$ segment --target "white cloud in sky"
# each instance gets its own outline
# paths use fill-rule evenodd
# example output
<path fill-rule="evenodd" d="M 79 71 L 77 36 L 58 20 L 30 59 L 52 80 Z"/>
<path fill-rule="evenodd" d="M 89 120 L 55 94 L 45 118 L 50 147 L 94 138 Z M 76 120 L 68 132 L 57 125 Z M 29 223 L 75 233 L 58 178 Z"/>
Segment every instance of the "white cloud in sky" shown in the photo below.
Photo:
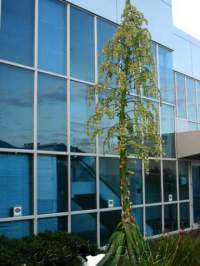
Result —
<path fill-rule="evenodd" d="M 200 0 L 172 0 L 173 18 L 173 22 L 175 26 L 181 29 L 191 35 L 200 40 Z"/>

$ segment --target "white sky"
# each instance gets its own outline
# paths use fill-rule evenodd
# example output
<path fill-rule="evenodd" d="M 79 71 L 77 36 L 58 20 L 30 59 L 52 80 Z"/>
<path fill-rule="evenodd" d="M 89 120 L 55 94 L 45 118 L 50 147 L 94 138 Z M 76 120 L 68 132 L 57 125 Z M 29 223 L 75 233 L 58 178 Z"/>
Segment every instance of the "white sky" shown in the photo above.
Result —
<path fill-rule="evenodd" d="M 172 0 L 173 12 L 173 21 L 175 26 L 181 29 L 191 35 L 200 40 L 200 0 Z"/>

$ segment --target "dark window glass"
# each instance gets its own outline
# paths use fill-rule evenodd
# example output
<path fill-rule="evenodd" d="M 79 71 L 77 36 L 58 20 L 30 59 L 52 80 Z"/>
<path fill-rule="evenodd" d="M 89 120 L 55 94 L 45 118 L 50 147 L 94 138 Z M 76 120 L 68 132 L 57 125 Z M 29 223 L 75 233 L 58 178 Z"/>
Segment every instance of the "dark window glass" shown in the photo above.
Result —
<path fill-rule="evenodd" d="M 197 121 L 197 101 L 196 94 L 195 81 L 193 79 L 189 79 L 188 77 L 187 82 L 187 93 L 188 109 L 188 119 L 193 121 Z"/>
<path fill-rule="evenodd" d="M 83 80 L 90 81 L 94 81 L 95 66 L 94 63 L 94 18 L 93 16 L 78 9 L 72 7 L 71 10 L 71 31 L 70 29 L 71 35 L 70 39 L 71 41 L 70 51 L 71 57 L 71 76 Z"/>
<path fill-rule="evenodd" d="M 110 237 L 116 228 L 117 224 L 120 222 L 121 218 L 121 211 L 110 211 L 108 212 L 104 212 L 100 213 L 100 245 L 103 246 L 107 244 Z"/>
<path fill-rule="evenodd" d="M 6 65 L 0 63 L 0 148 L 24 148 L 28 149 L 33 147 L 33 135 L 32 131 L 33 125 L 33 75 L 32 71 L 27 70 Z"/>
<path fill-rule="evenodd" d="M 159 68 L 160 84 L 161 96 L 163 101 L 173 103 L 175 102 L 175 96 L 174 83 L 172 67 L 172 52 L 165 48 L 160 46 L 159 49 Z"/>
<path fill-rule="evenodd" d="M 18 1 L 8 0 L 1 0 L 1 19 L 0 42 L 0 58 L 4 60 L 13 61 L 21 64 L 33 66 L 34 34 L 34 0 L 22 0 Z"/>
<path fill-rule="evenodd" d="M 150 207 L 147 207 L 146 210 L 146 236 L 151 236 L 161 234 L 162 230 L 162 217 L 161 212 L 162 214 L 161 207 L 162 206 L 154 206 Z"/>
<path fill-rule="evenodd" d="M 52 213 L 63 212 L 67 211 L 68 207 L 68 180 L 67 175 L 68 171 L 67 166 L 67 158 L 60 156 L 39 156 L 38 159 L 38 210 L 39 214 L 46 213 Z"/>
<path fill-rule="evenodd" d="M 187 119 L 186 104 L 186 95 L 185 80 L 185 76 L 181 74 L 176 73 L 176 80 L 177 96 L 177 105 L 178 113 L 178 117 Z"/>
<path fill-rule="evenodd" d="M 176 231 L 178 229 L 177 212 L 177 205 L 175 204 L 171 204 L 169 205 L 165 205 L 164 208 L 165 227 L 165 232 Z"/>
<path fill-rule="evenodd" d="M 91 242 L 96 244 L 97 238 L 97 228 L 96 213 L 86 213 L 88 214 L 72 215 L 71 218 L 71 231 L 76 234 L 87 240 L 91 241 Z"/>
<path fill-rule="evenodd" d="M 179 161 L 178 165 L 179 173 L 179 196 L 180 200 L 185 200 L 189 198 L 189 184 L 188 167 L 188 162 L 184 161 Z"/>
<path fill-rule="evenodd" d="M 132 211 L 132 213 L 135 219 L 137 224 L 139 227 L 142 234 L 143 234 L 143 208 L 134 208 Z"/>
<path fill-rule="evenodd" d="M 138 160 L 130 160 L 129 163 L 129 170 L 134 173 L 133 175 L 129 176 L 129 185 L 130 195 L 130 199 L 133 205 L 143 204 L 142 203 L 143 194 L 142 191 L 142 162 Z M 118 171 L 118 169 L 115 169 L 115 171 Z"/>
<path fill-rule="evenodd" d="M 145 193 L 146 203 L 153 203 L 160 202 L 161 200 L 161 177 L 160 166 L 160 162 L 158 162 L 150 160 L 149 165 L 149 173 L 146 173 L 145 176 Z"/>
<path fill-rule="evenodd" d="M 32 235 L 33 231 L 32 222 L 28 221 L 18 221 L 16 222 L 10 222 L 0 223 L 0 236 L 2 235 L 11 239 L 16 239 L 21 238 L 23 237 Z"/>
<path fill-rule="evenodd" d="M 174 109 L 173 107 L 166 105 L 162 105 L 162 111 L 161 109 L 162 119 L 162 124 L 161 122 L 162 128 L 161 128 L 163 143 L 163 147 L 164 157 L 170 158 L 174 158 L 175 156 L 175 126 Z"/>
<path fill-rule="evenodd" d="M 121 205 L 120 194 L 120 187 L 119 166 L 119 159 L 117 158 L 100 158 L 100 207 L 103 208 L 114 207 L 118 207 Z"/>
<path fill-rule="evenodd" d="M 39 2 L 39 48 L 38 46 L 39 52 L 39 68 L 54 72 L 60 73 L 66 75 L 66 63 L 67 59 L 66 55 L 67 51 L 67 42 L 66 38 L 67 34 L 66 29 L 67 28 L 66 23 L 67 19 L 66 18 L 67 11 L 65 5 L 58 1 L 52 0 L 43 0 Z"/>
<path fill-rule="evenodd" d="M 9 217 L 16 216 L 16 207 L 20 208 L 20 216 L 28 215 L 32 215 L 32 156 L 26 155 L 2 154 L 0 154 L 0 207 L 0 217 Z"/>
<path fill-rule="evenodd" d="M 189 203 L 181 203 L 180 206 L 180 228 L 183 229 L 190 227 L 190 216 Z"/>
<path fill-rule="evenodd" d="M 68 225 L 68 221 L 67 217 L 53 217 L 55 218 L 39 219 L 38 222 L 38 233 L 41 233 L 47 231 L 52 231 L 50 232 L 59 231 L 67 231 Z"/>
<path fill-rule="evenodd" d="M 73 211 L 78 210 L 76 211 L 83 210 L 87 210 L 96 208 L 96 161 L 95 157 L 71 156 L 71 191 L 72 205 L 72 209 Z"/>
<path fill-rule="evenodd" d="M 176 201 L 177 197 L 177 192 L 176 175 L 176 162 L 174 161 L 163 161 L 163 177 L 164 195 L 164 200 L 167 201 Z"/>
<path fill-rule="evenodd" d="M 89 89 L 88 85 L 86 85 L 82 83 L 75 82 L 71 82 L 70 96 L 71 98 L 70 105 L 71 103 L 71 113 L 70 111 L 71 117 L 71 151 L 76 152 L 86 152 L 91 153 L 95 152 L 95 143 L 93 143 L 89 135 L 88 137 L 87 126 L 87 122 L 90 116 L 94 113 L 95 102 L 95 100 L 93 105 L 90 105 L 88 99 L 88 89 Z"/>
<path fill-rule="evenodd" d="M 67 111 L 66 80 L 64 79 L 44 74 L 39 74 L 38 95 L 38 149 L 43 150 L 52 150 L 65 151 L 67 143 L 67 117 L 66 113 Z"/>

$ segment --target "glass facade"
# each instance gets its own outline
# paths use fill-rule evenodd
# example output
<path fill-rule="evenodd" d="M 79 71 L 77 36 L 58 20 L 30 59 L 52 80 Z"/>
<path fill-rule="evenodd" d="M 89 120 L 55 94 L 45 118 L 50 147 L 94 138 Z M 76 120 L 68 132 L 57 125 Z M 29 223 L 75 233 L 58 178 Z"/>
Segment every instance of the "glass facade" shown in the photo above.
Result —
<path fill-rule="evenodd" d="M 34 8 L 34 0 L 19 1 L 2 0 L 2 16 L 0 36 L 0 183 L 0 216 L 0 233 L 12 238 L 17 238 L 46 231 L 67 230 L 78 234 L 100 245 L 104 245 L 115 228 L 121 216 L 119 165 L 119 155 L 116 150 L 117 138 L 113 139 L 109 148 L 104 148 L 103 144 L 104 136 L 97 138 L 93 144 L 87 134 L 87 120 L 95 108 L 95 98 L 92 106 L 88 104 L 88 88 L 92 83 L 103 78 L 97 72 L 103 60 L 102 49 L 107 41 L 116 31 L 117 25 L 72 5 L 55 0 L 39 0 L 38 10 Z M 158 72 L 156 76 L 157 83 L 161 90 L 163 103 L 161 106 L 158 100 L 151 97 L 145 92 L 143 97 L 158 106 L 160 118 L 159 131 L 163 139 L 163 154 L 158 158 L 151 157 L 149 172 L 145 172 L 143 162 L 130 157 L 129 168 L 134 173 L 130 178 L 130 195 L 136 220 L 145 236 L 159 235 L 164 232 L 174 231 L 191 226 L 191 196 L 189 188 L 190 161 L 176 159 L 176 131 L 199 130 L 200 120 L 200 83 L 175 72 L 175 86 L 172 68 L 172 51 L 154 42 L 153 50 Z M 103 120 L 103 127 L 109 127 L 111 121 Z"/>

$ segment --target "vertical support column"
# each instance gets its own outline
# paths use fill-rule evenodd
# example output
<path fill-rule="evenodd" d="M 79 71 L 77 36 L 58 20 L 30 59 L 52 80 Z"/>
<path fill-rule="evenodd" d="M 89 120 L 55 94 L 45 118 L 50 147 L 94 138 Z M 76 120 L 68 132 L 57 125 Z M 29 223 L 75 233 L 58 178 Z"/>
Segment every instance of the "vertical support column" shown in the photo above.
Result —
<path fill-rule="evenodd" d="M 144 162 L 142 162 L 142 179 L 143 187 L 142 185 L 143 197 L 143 236 L 146 237 L 146 203 L 145 188 L 145 175 Z"/>

